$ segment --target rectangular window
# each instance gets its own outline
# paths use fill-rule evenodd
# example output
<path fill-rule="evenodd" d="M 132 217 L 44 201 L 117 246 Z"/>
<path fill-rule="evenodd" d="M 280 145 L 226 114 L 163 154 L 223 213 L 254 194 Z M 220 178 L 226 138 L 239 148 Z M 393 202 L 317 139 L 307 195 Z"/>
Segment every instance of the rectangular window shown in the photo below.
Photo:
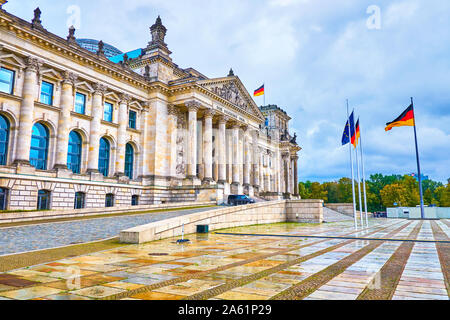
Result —
<path fill-rule="evenodd" d="M 134 111 L 129 111 L 129 128 L 136 129 L 136 112 Z"/>
<path fill-rule="evenodd" d="M 103 120 L 105 121 L 112 122 L 113 118 L 113 105 L 110 103 L 105 102 L 104 109 L 104 115 Z"/>
<path fill-rule="evenodd" d="M 86 96 L 86 95 L 80 93 L 76 93 L 75 102 L 75 112 L 81 114 L 85 114 Z"/>
<path fill-rule="evenodd" d="M 43 81 L 42 81 L 40 98 L 40 102 L 48 105 L 52 105 L 53 99 L 53 91 L 54 85 L 50 83 Z"/>
<path fill-rule="evenodd" d="M 13 94 L 14 81 L 14 77 L 15 73 L 14 71 L 1 67 L 0 70 L 0 91 L 5 93 L 12 94 Z"/>

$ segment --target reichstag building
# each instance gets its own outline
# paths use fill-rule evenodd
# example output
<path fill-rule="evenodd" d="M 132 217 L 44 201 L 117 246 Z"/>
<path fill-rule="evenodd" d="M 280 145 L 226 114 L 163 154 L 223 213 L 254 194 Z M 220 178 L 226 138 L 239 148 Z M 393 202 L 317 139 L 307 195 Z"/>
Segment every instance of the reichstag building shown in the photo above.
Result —
<path fill-rule="evenodd" d="M 192 68 L 183 69 L 173 62 L 165 37 L 167 31 L 159 16 L 150 28 L 151 40 L 146 47 L 123 53 L 114 47 L 97 40 L 76 39 L 74 27 L 70 28 L 66 39 L 47 31 L 38 7 L 31 22 L 25 21 L 1 9 L 6 0 L 0 0 L 0 210 L 73 209 L 156 204 L 171 202 L 202 201 L 225 201 L 229 194 L 242 194 L 269 199 L 298 198 L 297 167 L 299 147 L 295 137 L 289 133 L 289 115 L 276 105 L 258 107 L 238 77 L 231 69 L 227 76 L 211 79 Z"/>

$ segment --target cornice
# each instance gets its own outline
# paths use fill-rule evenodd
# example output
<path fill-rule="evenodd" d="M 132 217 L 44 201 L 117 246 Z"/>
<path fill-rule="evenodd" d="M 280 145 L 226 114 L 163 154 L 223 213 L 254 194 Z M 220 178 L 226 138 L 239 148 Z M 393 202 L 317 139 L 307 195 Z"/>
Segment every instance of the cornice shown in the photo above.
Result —
<path fill-rule="evenodd" d="M 128 70 L 106 59 L 99 58 L 98 55 L 76 45 L 44 29 L 36 28 L 32 28 L 30 23 L 15 16 L 3 10 L 0 10 L 0 28 L 4 28 L 11 32 L 16 33 L 17 37 L 30 42 L 51 52 L 57 54 L 84 66 L 87 64 L 92 67 L 96 68 L 98 73 L 103 73 L 109 76 L 113 76 L 126 81 L 138 87 L 146 88 L 149 85 L 144 77 L 130 70 Z"/>

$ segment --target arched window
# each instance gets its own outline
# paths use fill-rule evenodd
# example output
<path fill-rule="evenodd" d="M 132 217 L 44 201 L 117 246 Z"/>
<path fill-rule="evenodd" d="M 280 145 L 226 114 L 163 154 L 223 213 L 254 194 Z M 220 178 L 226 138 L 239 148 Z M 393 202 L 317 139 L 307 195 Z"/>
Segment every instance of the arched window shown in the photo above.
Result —
<path fill-rule="evenodd" d="M 125 175 L 129 177 L 131 179 L 133 179 L 133 170 L 134 154 L 134 150 L 131 144 L 127 143 L 129 144 L 126 144 L 125 161 Z"/>
<path fill-rule="evenodd" d="M 47 160 L 48 150 L 49 134 L 48 130 L 44 125 L 40 123 L 36 123 L 33 127 L 32 131 L 32 135 L 30 153 L 30 161 L 31 165 L 40 170 L 47 170 Z"/>
<path fill-rule="evenodd" d="M 114 205 L 114 194 L 107 194 L 105 198 L 105 207 L 113 207 Z"/>
<path fill-rule="evenodd" d="M 9 133 L 10 127 L 9 122 L 4 116 L 0 115 L 0 165 L 6 165 L 7 161 L 8 146 L 9 138 Z"/>
<path fill-rule="evenodd" d="M 109 172 L 109 168 L 110 148 L 110 144 L 106 138 L 101 138 L 100 140 L 99 155 L 99 160 L 98 169 L 104 176 L 108 176 Z"/>
<path fill-rule="evenodd" d="M 69 170 L 72 170 L 73 173 L 79 174 L 81 171 L 81 161 L 82 143 L 82 139 L 80 135 L 80 134 L 75 131 L 71 131 L 69 135 L 68 154 L 67 161 L 68 161 L 67 165 Z"/>
<path fill-rule="evenodd" d="M 139 196 L 137 195 L 132 195 L 132 206 L 135 206 L 139 204 Z"/>
<path fill-rule="evenodd" d="M 38 198 L 37 209 L 40 210 L 49 210 L 50 208 L 50 191 L 44 190 L 39 190 L 38 193 Z"/>
<path fill-rule="evenodd" d="M 8 190 L 4 188 L 0 188 L 0 210 L 7 210 L 7 196 Z"/>
<path fill-rule="evenodd" d="M 81 209 L 85 207 L 85 193 L 81 192 L 76 192 L 75 195 L 74 209 Z"/>

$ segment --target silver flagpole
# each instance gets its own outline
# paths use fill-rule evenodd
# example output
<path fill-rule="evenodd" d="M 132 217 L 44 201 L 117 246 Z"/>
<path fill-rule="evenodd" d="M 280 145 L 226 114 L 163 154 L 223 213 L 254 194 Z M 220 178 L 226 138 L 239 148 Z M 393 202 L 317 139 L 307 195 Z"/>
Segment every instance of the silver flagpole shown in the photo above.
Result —
<path fill-rule="evenodd" d="M 348 135 L 350 139 L 349 144 L 350 160 L 351 164 L 352 184 L 352 189 L 353 205 L 354 223 L 355 229 L 359 229 L 358 228 L 356 213 L 356 205 L 355 192 L 354 173 L 353 160 L 351 139 L 350 121 L 348 107 L 348 98 L 347 100 L 347 111 L 348 127 L 347 132 L 348 130 Z"/>
<path fill-rule="evenodd" d="M 361 223 L 361 228 L 364 228 L 364 218 L 362 212 L 362 206 L 361 187 L 360 166 L 360 164 L 358 158 L 358 151 L 356 146 L 355 149 L 356 158 L 357 170 L 357 178 L 358 188 L 359 206 L 359 211 Z M 355 130 L 355 140 L 356 138 L 356 128 Z"/>
<path fill-rule="evenodd" d="M 365 213 L 366 223 L 366 227 L 368 227 L 368 213 L 367 204 L 366 187 L 365 174 L 365 170 L 363 154 L 363 150 L 361 134 L 361 123 L 360 125 L 360 144 L 359 144 L 361 159 L 362 175 L 363 183 L 364 203 Z"/>

